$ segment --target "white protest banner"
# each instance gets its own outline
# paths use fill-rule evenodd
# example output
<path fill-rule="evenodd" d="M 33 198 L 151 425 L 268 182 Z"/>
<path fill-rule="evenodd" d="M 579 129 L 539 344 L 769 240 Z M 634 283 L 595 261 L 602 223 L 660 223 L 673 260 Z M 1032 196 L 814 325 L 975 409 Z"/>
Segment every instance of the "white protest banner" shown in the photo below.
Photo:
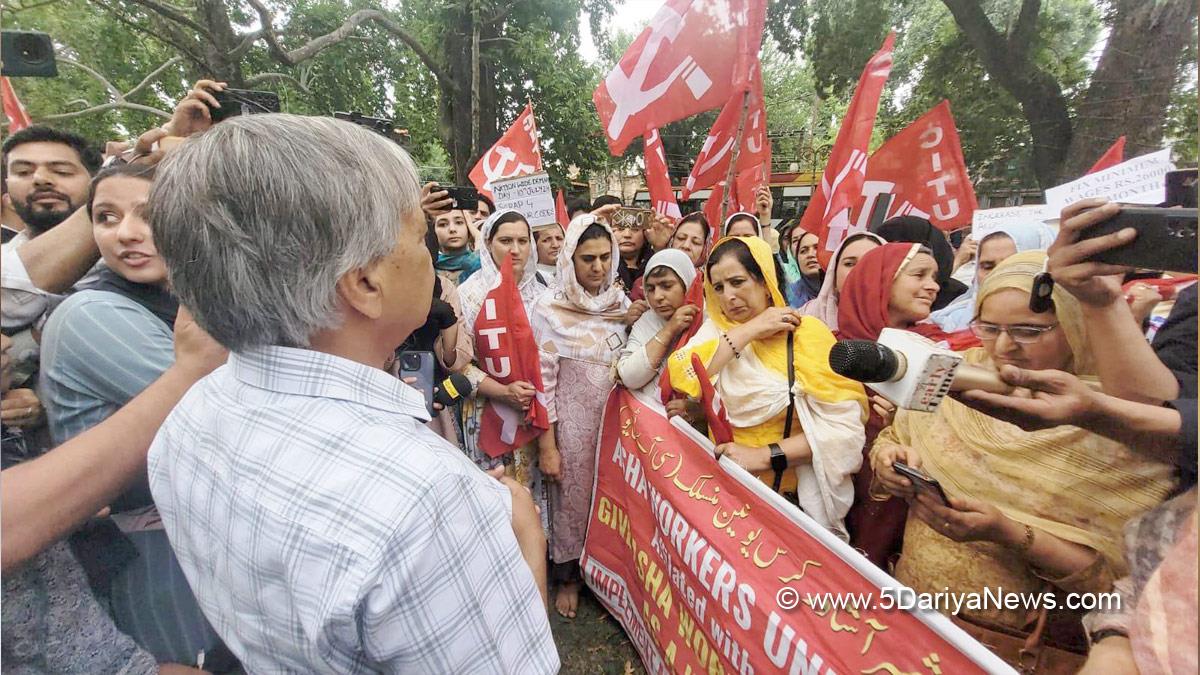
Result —
<path fill-rule="evenodd" d="M 497 210 L 506 210 L 511 209 L 521 213 L 532 227 L 554 224 L 556 220 L 555 202 L 547 172 L 541 172 L 509 179 L 493 181 L 491 186 Z"/>
<path fill-rule="evenodd" d="M 1004 227 L 1012 225 L 1022 225 L 1047 221 L 1057 217 L 1057 212 L 1053 212 L 1045 205 L 1024 205 L 1018 206 L 976 210 L 973 215 L 972 223 L 971 238 L 976 241 L 980 241 L 988 235 Z"/>
<path fill-rule="evenodd" d="M 1113 201 L 1138 204 L 1158 204 L 1165 200 L 1165 174 L 1174 169 L 1170 159 L 1170 149 L 1165 149 L 1131 159 L 1099 172 L 1087 175 L 1066 184 L 1045 190 L 1047 206 L 1056 213 L 1069 204 L 1091 197 L 1100 197 Z"/>

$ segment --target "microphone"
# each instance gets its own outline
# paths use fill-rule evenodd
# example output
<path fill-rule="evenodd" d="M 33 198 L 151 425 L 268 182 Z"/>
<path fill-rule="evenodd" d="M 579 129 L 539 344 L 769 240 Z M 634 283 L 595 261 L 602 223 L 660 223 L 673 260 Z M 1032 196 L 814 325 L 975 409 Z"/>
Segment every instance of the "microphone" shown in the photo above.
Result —
<path fill-rule="evenodd" d="M 988 369 L 962 363 L 962 355 L 939 347 L 924 337 L 907 331 L 884 328 L 878 342 L 862 340 L 843 340 L 836 343 L 830 351 L 829 362 L 832 370 L 842 376 L 869 384 L 871 388 L 900 408 L 929 412 L 935 410 L 948 392 L 975 389 L 1004 394 L 1011 393 L 1015 388 L 1003 381 L 997 373 Z"/>
<path fill-rule="evenodd" d="M 434 393 L 434 400 L 448 408 L 470 394 L 473 388 L 467 377 L 460 373 L 452 373 L 439 384 Z"/>

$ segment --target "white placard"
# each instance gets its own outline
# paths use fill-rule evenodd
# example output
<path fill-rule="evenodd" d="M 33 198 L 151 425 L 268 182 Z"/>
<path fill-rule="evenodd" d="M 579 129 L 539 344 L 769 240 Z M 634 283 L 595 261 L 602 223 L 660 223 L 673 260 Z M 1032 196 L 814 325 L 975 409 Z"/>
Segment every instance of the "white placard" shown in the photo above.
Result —
<path fill-rule="evenodd" d="M 1045 191 L 1047 205 L 1055 212 L 1070 204 L 1089 197 L 1100 197 L 1113 201 L 1137 204 L 1157 204 L 1165 201 L 1165 174 L 1175 169 L 1170 160 L 1170 149 L 1164 149 L 1129 160 L 1099 172 L 1087 175 L 1065 184 Z"/>
<path fill-rule="evenodd" d="M 976 210 L 973 215 L 970 238 L 976 241 L 980 241 L 988 235 L 1004 227 L 1012 225 L 1018 226 L 1038 222 L 1044 222 L 1057 217 L 1057 212 L 1053 212 L 1045 205 L 1025 205 L 1019 206 Z"/>
<path fill-rule="evenodd" d="M 497 211 L 511 209 L 521 213 L 532 227 L 537 227 L 556 223 L 556 215 L 555 202 L 547 172 L 541 172 L 508 179 L 493 181 L 491 186 Z"/>

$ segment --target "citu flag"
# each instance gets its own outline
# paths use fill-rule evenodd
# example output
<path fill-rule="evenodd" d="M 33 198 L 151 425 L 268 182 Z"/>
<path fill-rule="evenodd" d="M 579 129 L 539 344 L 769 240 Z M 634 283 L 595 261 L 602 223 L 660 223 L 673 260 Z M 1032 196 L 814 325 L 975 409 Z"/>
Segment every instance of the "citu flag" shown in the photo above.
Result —
<path fill-rule="evenodd" d="M 822 266 L 826 266 L 832 254 L 851 230 L 850 210 L 860 199 L 866 175 L 869 145 L 881 95 L 892 66 L 895 33 L 891 31 L 880 49 L 873 55 L 864 68 L 847 112 L 843 120 L 817 190 L 802 216 L 801 228 L 819 236 L 818 253 Z"/>
<path fill-rule="evenodd" d="M 536 438 L 550 426 L 544 395 L 538 351 L 513 272 L 513 259 L 510 254 L 501 265 L 499 283 L 485 296 L 475 327 L 476 354 L 483 370 L 498 383 L 506 385 L 519 381 L 530 383 L 537 392 L 528 410 L 523 413 L 493 400 L 487 400 L 481 422 L 479 446 L 488 456 L 495 458 L 511 452 Z"/>
<path fill-rule="evenodd" d="M 771 149 L 767 136 L 767 123 L 760 70 L 757 63 L 753 67 L 747 103 L 743 91 L 736 92 L 729 100 L 711 128 L 682 191 L 682 198 L 687 199 L 693 191 L 713 186 L 726 179 L 733 157 L 743 105 L 747 106 L 745 119 L 735 173 L 739 174 L 769 162 Z"/>
<path fill-rule="evenodd" d="M 493 195 L 491 188 L 493 182 L 500 180 L 532 174 L 542 170 L 542 159 L 538 132 L 531 102 L 526 107 L 500 139 L 484 153 L 469 174 L 470 179 L 480 192 L 492 199 Z"/>
<path fill-rule="evenodd" d="M 952 231 L 969 225 L 978 206 L 973 184 L 968 174 L 955 124 L 948 101 L 943 101 L 889 139 L 870 156 L 860 202 L 852 219 L 852 232 L 867 229 L 869 219 L 877 199 L 888 195 L 890 204 L 884 218 L 912 215 L 924 218 L 943 231 Z"/>
<path fill-rule="evenodd" d="M 662 140 L 657 129 L 651 129 L 644 135 L 644 157 L 647 185 L 652 208 L 657 213 L 677 220 L 682 216 L 672 188 Z"/>
<path fill-rule="evenodd" d="M 1127 136 L 1121 135 L 1113 144 L 1097 161 L 1087 172 L 1088 175 L 1111 167 L 1124 162 L 1124 149 Z"/>
<path fill-rule="evenodd" d="M 15 92 L 8 77 L 0 77 L 0 92 L 2 96 L 4 112 L 9 122 L 8 133 L 12 134 L 32 125 L 31 119 Z"/>
<path fill-rule="evenodd" d="M 610 152 L 619 156 L 632 140 L 648 130 L 724 105 L 735 92 L 743 91 L 748 83 L 750 67 L 759 52 L 765 19 L 766 0 L 667 0 L 592 94 Z"/>

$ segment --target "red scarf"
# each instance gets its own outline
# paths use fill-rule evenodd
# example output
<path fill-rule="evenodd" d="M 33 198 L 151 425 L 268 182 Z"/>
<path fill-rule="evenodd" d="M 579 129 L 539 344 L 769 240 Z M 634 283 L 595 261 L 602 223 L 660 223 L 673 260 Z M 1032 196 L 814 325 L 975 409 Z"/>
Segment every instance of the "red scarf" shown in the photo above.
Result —
<path fill-rule="evenodd" d="M 883 328 L 888 327 L 888 309 L 893 281 L 916 244 L 910 243 L 889 243 L 867 252 L 850 271 L 840 294 L 838 306 L 838 337 L 842 339 L 877 340 Z"/>

